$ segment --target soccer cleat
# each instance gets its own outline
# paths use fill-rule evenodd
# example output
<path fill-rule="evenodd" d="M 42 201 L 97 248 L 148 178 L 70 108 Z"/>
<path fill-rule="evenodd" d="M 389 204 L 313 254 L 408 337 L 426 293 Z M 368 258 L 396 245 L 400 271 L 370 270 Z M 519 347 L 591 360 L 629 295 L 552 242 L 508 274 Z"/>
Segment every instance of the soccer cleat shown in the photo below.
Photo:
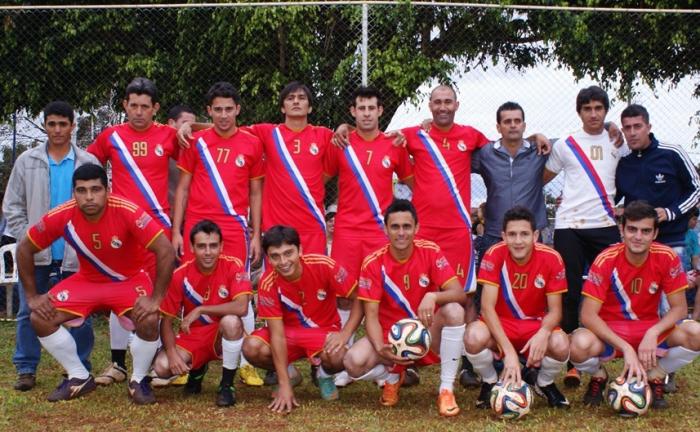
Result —
<path fill-rule="evenodd" d="M 320 367 L 313 364 L 310 364 L 310 375 L 312 383 L 315 387 L 319 387 L 318 378 L 318 368 Z"/>
<path fill-rule="evenodd" d="M 249 386 L 263 386 L 264 384 L 263 379 L 259 376 L 255 367 L 249 364 L 246 364 L 239 369 L 240 381 Z"/>
<path fill-rule="evenodd" d="M 127 371 L 116 363 L 112 363 L 104 369 L 102 373 L 95 378 L 95 383 L 99 385 L 106 386 L 116 383 L 122 382 L 126 380 L 127 376 Z"/>
<path fill-rule="evenodd" d="M 478 377 L 472 370 L 465 368 L 460 371 L 459 377 L 459 381 L 462 387 L 468 388 L 472 388 L 479 387 L 480 381 Z"/>
<path fill-rule="evenodd" d="M 185 374 L 179 375 L 173 380 L 171 381 L 170 385 L 177 386 L 184 386 L 187 382 L 188 378 L 188 374 L 186 372 Z"/>
<path fill-rule="evenodd" d="M 546 397 L 542 391 L 536 384 L 537 379 L 539 371 L 537 368 L 531 368 L 526 366 L 521 369 L 521 374 L 522 380 L 528 384 L 536 395 L 540 397 Z"/>
<path fill-rule="evenodd" d="M 71 379 L 65 378 L 59 385 L 46 399 L 50 402 L 54 402 L 75 399 L 95 390 L 96 386 L 95 380 L 91 374 L 86 379 L 72 378 Z"/>
<path fill-rule="evenodd" d="M 235 388 L 232 386 L 220 386 L 217 393 L 216 406 L 221 407 L 229 407 L 235 405 L 236 401 L 235 392 Z"/>
<path fill-rule="evenodd" d="M 537 389 L 543 394 L 547 401 L 550 407 L 553 407 L 566 409 L 570 408 L 570 404 L 566 397 L 561 393 L 554 383 L 542 387 L 535 385 L 535 389 Z"/>
<path fill-rule="evenodd" d="M 572 367 L 567 372 L 564 378 L 564 383 L 567 388 L 571 388 L 580 387 L 581 379 L 579 371 L 577 369 Z"/>
<path fill-rule="evenodd" d="M 675 372 L 672 372 L 666 376 L 664 387 L 664 392 L 667 393 L 674 393 L 678 391 L 678 388 L 675 379 Z"/>
<path fill-rule="evenodd" d="M 263 380 L 265 386 L 270 386 L 277 385 L 278 383 L 276 371 L 272 370 L 266 370 L 265 376 Z"/>
<path fill-rule="evenodd" d="M 405 378 L 403 382 L 402 387 L 411 387 L 420 384 L 420 376 L 418 371 L 415 366 L 409 366 L 405 372 Z"/>
<path fill-rule="evenodd" d="M 380 404 L 384 406 L 393 406 L 397 404 L 399 400 L 399 390 L 405 378 L 406 374 L 402 371 L 399 378 L 398 382 L 392 384 L 387 381 L 383 386 L 382 393 L 380 399 Z"/>
<path fill-rule="evenodd" d="M 188 376 L 187 381 L 183 388 L 183 391 L 185 394 L 192 395 L 201 393 L 202 389 L 202 383 L 205 375 L 208 369 L 208 365 L 206 365 L 198 370 L 191 370 Z"/>
<path fill-rule="evenodd" d="M 439 393 L 437 402 L 439 414 L 447 417 L 459 415 L 460 409 L 456 402 L 454 394 L 451 390 L 444 389 Z"/>
<path fill-rule="evenodd" d="M 648 382 L 651 388 L 652 392 L 652 399 L 651 408 L 656 409 L 668 409 L 669 405 L 668 401 L 664 399 L 664 379 L 655 379 Z"/>
<path fill-rule="evenodd" d="M 334 381 L 334 377 L 318 377 L 318 385 L 322 399 L 327 400 L 336 400 L 340 397 Z"/>
<path fill-rule="evenodd" d="M 490 408 L 490 403 L 491 391 L 495 383 L 491 383 L 481 382 L 481 389 L 476 401 L 476 407 L 480 409 L 486 409 Z"/>
<path fill-rule="evenodd" d="M 354 382 L 354 380 L 349 375 L 346 371 L 342 371 L 339 373 L 335 374 L 334 379 L 334 383 L 336 387 L 344 387 Z"/>
<path fill-rule="evenodd" d="M 302 383 L 303 379 L 302 375 L 296 367 L 292 365 L 290 369 L 288 369 L 289 378 L 291 387 L 296 387 Z M 277 383 L 273 387 L 271 394 L 271 398 L 276 398 L 279 387 Z M 276 373 L 274 377 L 277 377 Z"/>
<path fill-rule="evenodd" d="M 590 380 L 586 393 L 584 394 L 583 401 L 584 405 L 595 407 L 599 406 L 603 400 L 603 394 L 605 387 L 607 383 L 607 377 L 597 377 L 593 376 Z"/>
<path fill-rule="evenodd" d="M 150 384 L 150 380 L 147 376 L 139 382 L 134 381 L 130 381 L 128 385 L 128 392 L 134 403 L 141 405 L 154 404 L 156 401 L 156 399 Z"/>
<path fill-rule="evenodd" d="M 14 389 L 18 391 L 28 391 L 35 387 L 36 383 L 36 378 L 35 374 L 31 373 L 23 373 L 18 376 L 17 380 L 14 385 Z"/>

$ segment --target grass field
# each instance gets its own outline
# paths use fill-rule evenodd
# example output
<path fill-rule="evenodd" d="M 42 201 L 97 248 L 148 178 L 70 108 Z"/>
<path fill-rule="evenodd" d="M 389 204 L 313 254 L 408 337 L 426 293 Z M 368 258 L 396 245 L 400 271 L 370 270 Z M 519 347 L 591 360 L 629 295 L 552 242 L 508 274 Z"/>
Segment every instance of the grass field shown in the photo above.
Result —
<path fill-rule="evenodd" d="M 356 383 L 342 390 L 340 401 L 323 402 L 308 378 L 308 367 L 303 363 L 297 364 L 306 375 L 304 383 L 295 389 L 301 407 L 286 417 L 272 413 L 265 408 L 269 400 L 270 388 L 250 388 L 237 384 L 238 405 L 229 409 L 219 409 L 213 404 L 221 366 L 213 365 L 205 381 L 203 394 L 195 397 L 184 397 L 179 387 L 156 390 L 159 404 L 140 408 L 129 401 L 123 384 L 102 388 L 79 400 L 51 404 L 44 399 L 60 380 L 62 369 L 46 354 L 41 363 L 37 388 L 23 394 L 12 389 L 16 374 L 11 361 L 14 344 L 14 323 L 1 322 L 0 379 L 0 431 L 57 431 L 66 430 L 89 431 L 141 431 L 145 430 L 192 431 L 238 430 L 245 431 L 465 431 L 491 431 L 646 430 L 685 431 L 700 430 L 700 360 L 681 372 L 677 377 L 681 392 L 668 396 L 672 408 L 666 412 L 654 411 L 639 419 L 627 420 L 616 417 L 607 406 L 592 410 L 583 408 L 580 401 L 585 388 L 564 392 L 573 404 L 569 411 L 549 409 L 543 399 L 537 399 L 532 413 L 522 420 L 508 422 L 495 419 L 490 411 L 476 410 L 473 406 L 478 390 L 457 389 L 457 398 L 462 410 L 459 416 L 448 419 L 440 418 L 435 407 L 439 369 L 435 366 L 421 371 L 422 385 L 402 390 L 400 403 L 391 409 L 378 405 L 379 390 L 371 383 Z M 97 343 L 93 358 L 95 369 L 101 369 L 107 363 L 109 352 L 106 319 L 99 319 L 96 328 Z M 616 363 L 610 370 L 618 371 L 621 365 Z"/>

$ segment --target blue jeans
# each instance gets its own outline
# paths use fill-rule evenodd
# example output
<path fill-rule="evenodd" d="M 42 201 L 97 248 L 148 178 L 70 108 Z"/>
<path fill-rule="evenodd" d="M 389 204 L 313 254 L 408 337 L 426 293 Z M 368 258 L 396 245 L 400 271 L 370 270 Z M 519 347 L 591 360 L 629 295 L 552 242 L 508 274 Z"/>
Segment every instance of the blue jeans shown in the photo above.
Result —
<path fill-rule="evenodd" d="M 19 374 L 28 373 L 35 374 L 40 360 L 41 352 L 41 345 L 30 322 L 30 311 L 24 293 L 24 289 L 20 283 L 18 287 L 19 295 L 19 309 L 17 317 L 15 352 L 13 358 L 13 362 Z M 72 272 L 61 272 L 61 261 L 55 261 L 50 265 L 35 267 L 36 288 L 38 294 L 46 294 L 52 286 L 73 274 Z M 90 371 L 91 365 L 89 358 L 94 345 L 94 337 L 91 320 L 89 316 L 81 327 L 68 329 L 76 341 L 78 354 L 83 364 Z"/>

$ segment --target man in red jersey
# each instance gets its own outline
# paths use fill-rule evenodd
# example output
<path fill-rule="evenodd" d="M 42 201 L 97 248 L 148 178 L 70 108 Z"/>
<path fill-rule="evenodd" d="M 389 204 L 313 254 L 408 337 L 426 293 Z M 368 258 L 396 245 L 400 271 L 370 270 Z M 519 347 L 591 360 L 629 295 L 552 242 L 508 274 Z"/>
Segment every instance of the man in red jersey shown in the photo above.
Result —
<path fill-rule="evenodd" d="M 620 356 L 624 358 L 624 367 L 621 375 L 643 382 L 648 381 L 653 393 L 652 408 L 661 409 L 669 407 L 664 397 L 664 378 L 669 374 L 692 362 L 700 353 L 700 323 L 684 319 L 688 315 L 684 290 L 688 287 L 681 261 L 671 248 L 654 241 L 658 233 L 659 220 L 655 209 L 644 201 L 633 201 L 626 206 L 622 218 L 622 242 L 605 249 L 596 259 L 590 269 L 583 290 L 584 298 L 580 315 L 581 324 L 586 327 L 575 330 L 571 337 L 571 361 L 577 369 L 592 376 L 583 401 L 585 405 L 596 406 L 601 403 L 608 375 L 600 363 Z M 671 309 L 660 319 L 658 312 L 662 292 L 666 296 Z"/>
<path fill-rule="evenodd" d="M 239 259 L 220 254 L 224 240 L 220 228 L 212 221 L 204 220 L 196 223 L 189 234 L 194 259 L 186 262 L 175 270 L 166 298 L 160 307 L 164 315 L 160 327 L 164 350 L 159 353 L 154 362 L 154 369 L 159 378 L 175 377 L 190 372 L 189 379 L 184 389 L 187 394 L 201 393 L 203 373 L 194 372 L 206 368 L 211 360 L 222 359 L 222 376 L 216 401 L 217 406 L 225 407 L 234 405 L 236 401 L 233 382 L 239 362 L 244 332 L 241 317 L 245 315 L 248 307 L 249 297 L 252 293 L 248 273 Z M 179 333 L 175 336 L 172 322 L 179 317 L 182 308 L 184 317 L 181 322 Z"/>
<path fill-rule="evenodd" d="M 481 319 L 470 323 L 464 335 L 467 356 L 476 371 L 481 377 L 481 391 L 476 402 L 477 408 L 488 408 L 492 388 L 498 378 L 493 362 L 495 353 L 504 358 L 503 382 L 520 384 L 521 380 L 519 353 L 527 356 L 526 367 L 539 368 L 536 381 L 531 383 L 546 397 L 550 406 L 568 409 L 569 403 L 554 384 L 555 377 L 564 368 L 569 355 L 569 343 L 567 335 L 559 328 L 562 312 L 562 294 L 567 290 L 564 266 L 559 254 L 552 249 L 536 242 L 539 235 L 533 213 L 525 207 L 518 206 L 507 211 L 503 217 L 502 241 L 490 248 L 482 259 L 479 274 L 479 281 L 483 286 L 481 302 Z"/>
<path fill-rule="evenodd" d="M 301 254 L 299 236 L 294 228 L 283 226 L 274 226 L 264 234 L 263 247 L 272 268 L 268 269 L 261 279 L 258 288 L 259 316 L 267 321 L 267 326 L 257 330 L 244 340 L 243 352 L 252 364 L 268 369 L 276 369 L 279 387 L 269 408 L 276 412 L 288 412 L 298 405 L 292 389 L 294 382 L 298 383 L 302 377 L 290 364 L 294 361 L 305 357 L 318 366 L 318 385 L 323 399 L 330 400 L 339 398 L 332 374 L 342 370 L 346 344 L 362 319 L 361 307 L 354 291 L 356 283 L 347 270 L 329 257 L 316 254 Z M 337 310 L 337 298 L 349 299 L 353 304 L 350 319 L 342 328 Z"/>
<path fill-rule="evenodd" d="M 153 119 L 160 107 L 157 89 L 153 82 L 145 78 L 137 77 L 127 86 L 122 104 L 127 116 L 127 122 L 109 127 L 100 133 L 87 150 L 96 156 L 102 164 L 111 163 L 112 177 L 112 193 L 129 199 L 148 212 L 151 217 L 163 227 L 166 237 L 170 238 L 171 223 L 168 196 L 168 172 L 169 160 L 178 158 L 179 150 L 176 137 L 176 130 L 169 126 L 157 123 Z M 115 315 L 110 314 L 110 343 L 112 351 L 112 362 L 96 379 L 96 384 L 107 385 L 125 380 L 127 376 L 125 358 L 129 336 L 129 332 L 123 329 Z M 156 256 L 146 252 L 145 269 L 154 279 L 156 267 Z"/>
<path fill-rule="evenodd" d="M 131 344 L 133 370 L 128 392 L 136 404 L 154 403 L 155 399 L 146 376 L 158 346 L 158 310 L 171 277 L 174 254 L 161 226 L 146 212 L 134 204 L 107 191 L 107 177 L 103 168 L 94 164 L 86 164 L 77 169 L 73 176 L 73 189 L 74 199 L 52 210 L 30 229 L 18 247 L 18 267 L 29 305 L 32 311 L 30 319 L 42 346 L 66 369 L 67 377 L 48 397 L 49 401 L 67 400 L 81 396 L 95 389 L 94 379 L 80 362 L 74 340 L 62 324 L 71 321 L 81 321 L 97 310 L 110 310 L 117 314 L 126 316 L 134 324 L 136 333 Z M 45 295 L 36 295 L 33 255 L 44 249 L 62 235 L 79 254 L 80 270 L 55 286 Z M 143 268 L 142 251 L 146 247 L 158 257 L 155 285 Z"/>
<path fill-rule="evenodd" d="M 411 362 L 392 353 L 391 346 L 387 344 L 387 333 L 395 322 L 404 318 L 420 319 L 432 335 L 431 353 L 414 363 L 420 365 L 441 364 L 440 385 L 438 409 L 441 416 L 456 416 L 460 411 L 453 393 L 453 385 L 459 366 L 460 355 L 463 349 L 464 311 L 461 305 L 465 295 L 448 261 L 434 242 L 414 239 L 418 226 L 417 214 L 412 204 L 405 200 L 396 200 L 385 210 L 385 230 L 390 242 L 367 256 L 363 263 L 359 281 L 359 297 L 364 303 L 366 336 L 355 343 L 344 357 L 344 366 L 352 378 L 371 380 L 381 379 L 385 381 L 380 403 L 385 406 L 392 406 L 399 402 L 398 392 L 405 375 L 405 366 Z"/>

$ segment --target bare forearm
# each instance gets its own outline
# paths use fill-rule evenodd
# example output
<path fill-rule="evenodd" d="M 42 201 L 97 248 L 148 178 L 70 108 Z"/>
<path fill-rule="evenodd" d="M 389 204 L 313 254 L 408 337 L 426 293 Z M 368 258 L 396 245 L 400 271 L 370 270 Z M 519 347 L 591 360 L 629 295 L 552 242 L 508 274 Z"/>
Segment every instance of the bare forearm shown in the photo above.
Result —
<path fill-rule="evenodd" d="M 201 313 L 214 316 L 221 316 L 230 315 L 243 316 L 247 313 L 248 305 L 248 296 L 244 295 L 234 301 L 217 305 L 204 305 L 200 306 Z"/>
<path fill-rule="evenodd" d="M 175 334 L 173 328 L 173 321 L 171 318 L 163 317 L 160 324 L 160 333 L 162 344 L 166 351 L 168 351 L 176 348 L 175 338 Z"/>
<path fill-rule="evenodd" d="M 347 340 L 355 331 L 359 326 L 363 318 L 364 314 L 361 302 L 355 297 L 352 304 L 351 311 L 349 318 L 342 330 Z"/>

